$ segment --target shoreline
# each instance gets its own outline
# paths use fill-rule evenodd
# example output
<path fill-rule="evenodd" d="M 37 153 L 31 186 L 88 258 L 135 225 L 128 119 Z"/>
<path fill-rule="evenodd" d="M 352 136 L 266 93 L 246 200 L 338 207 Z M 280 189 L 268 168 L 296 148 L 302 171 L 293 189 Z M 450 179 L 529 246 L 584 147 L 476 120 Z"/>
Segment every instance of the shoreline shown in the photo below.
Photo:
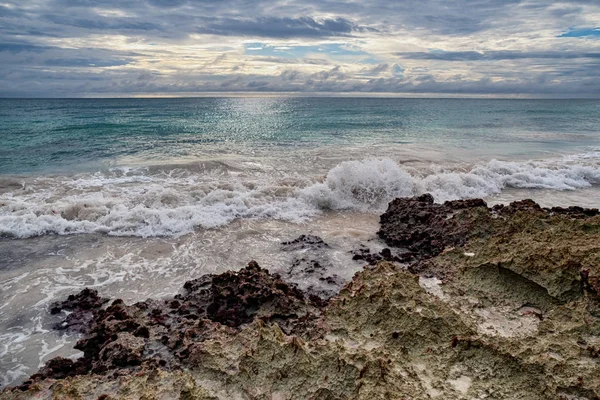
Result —
<path fill-rule="evenodd" d="M 347 285 L 320 269 L 318 249 L 329 245 L 316 236 L 302 236 L 281 246 L 309 254 L 294 265 L 298 272 L 341 288 L 332 291 L 302 290 L 253 263 L 240 271 L 200 277 L 185 284 L 183 292 L 170 299 L 150 300 L 127 306 L 122 300 L 101 299 L 94 291 L 86 290 L 50 308 L 59 329 L 83 334 L 76 347 L 85 352 L 82 360 L 55 359 L 48 362 L 29 383 L 2 391 L 3 398 L 16 399 L 67 395 L 94 398 L 184 397 L 198 399 L 245 398 L 411 398 L 438 397 L 447 399 L 478 398 L 599 398 L 600 377 L 600 216 L 596 210 L 577 207 L 544 209 L 527 200 L 490 208 L 481 200 L 460 200 L 436 205 L 430 195 L 393 200 L 381 218 L 379 236 L 388 244 L 388 250 L 356 249 L 353 258 L 366 264 Z"/>

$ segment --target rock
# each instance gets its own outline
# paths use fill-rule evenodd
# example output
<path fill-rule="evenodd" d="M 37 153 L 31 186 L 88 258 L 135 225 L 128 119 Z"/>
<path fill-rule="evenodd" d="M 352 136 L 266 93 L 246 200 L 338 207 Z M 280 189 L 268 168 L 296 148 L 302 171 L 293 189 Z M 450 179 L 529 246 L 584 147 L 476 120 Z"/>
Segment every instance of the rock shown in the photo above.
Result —
<path fill-rule="evenodd" d="M 440 398 L 454 400 L 469 398 L 524 399 L 600 399 L 600 215 L 581 209 L 561 210 L 544 209 L 528 200 L 490 209 L 477 199 L 436 205 L 430 196 L 392 201 L 382 224 L 382 235 L 392 242 L 408 247 L 415 255 L 408 269 L 384 260 L 359 272 L 328 302 L 319 301 L 253 263 L 238 271 L 186 281 L 184 293 L 172 298 L 146 301 L 129 306 L 118 300 L 93 313 L 92 327 L 77 345 L 85 354 L 80 360 L 53 359 L 21 389 L 2 391 L 2 399 L 49 398 L 162 398 L 207 399 L 251 398 L 262 399 L 403 399 Z M 355 255 L 394 258 L 397 250 L 391 247 L 374 255 L 364 246 Z M 292 251 L 310 252 L 303 244 Z M 313 264 L 310 275 L 321 269 Z"/>
<path fill-rule="evenodd" d="M 76 295 L 71 295 L 64 301 L 51 304 L 49 312 L 53 315 L 57 315 L 65 311 L 69 312 L 64 319 L 55 325 L 55 329 L 66 330 L 70 332 L 84 333 L 88 331 L 91 325 L 94 313 L 101 309 L 109 300 L 98 296 L 97 290 L 86 288 Z"/>
<path fill-rule="evenodd" d="M 129 306 L 119 299 L 114 300 L 105 310 L 102 306 L 109 300 L 98 297 L 97 292 L 87 288 L 78 294 L 69 296 L 67 300 L 53 305 L 51 312 L 55 314 L 71 309 L 68 321 L 70 327 L 77 327 L 84 335 L 74 347 L 84 353 L 83 357 L 74 361 L 62 358 L 52 359 L 21 388 L 27 390 L 34 382 L 45 379 L 59 379 L 90 373 L 107 374 L 111 371 L 130 370 L 144 366 L 156 368 L 176 368 L 188 362 L 194 344 L 208 335 L 219 325 L 237 328 L 258 318 L 265 322 L 274 321 L 287 331 L 292 331 L 297 320 L 316 313 L 325 304 L 319 299 L 311 299 L 295 286 L 282 281 L 280 277 L 263 269 L 255 262 L 250 262 L 247 267 L 235 272 L 231 271 L 218 275 L 206 275 L 185 283 L 184 292 L 170 299 L 160 300 L 149 300 Z M 304 327 L 309 319 L 302 319 L 299 323 Z M 56 329 L 65 329 L 63 324 Z"/>
<path fill-rule="evenodd" d="M 555 305 L 544 313 L 542 322 L 538 316 L 522 315 L 514 318 L 532 318 L 539 322 L 539 331 L 527 337 L 507 337 L 479 331 L 475 317 L 478 307 L 469 309 L 463 299 L 443 300 L 421 288 L 419 277 L 386 262 L 381 262 L 374 267 L 359 272 L 329 304 L 311 330 L 299 335 L 282 331 L 279 325 L 256 320 L 234 329 L 206 319 L 199 337 L 193 338 L 180 329 L 183 348 L 188 340 L 186 368 L 181 370 L 142 363 L 129 373 L 128 369 L 110 373 L 72 376 L 67 380 L 39 380 L 25 392 L 11 391 L 2 393 L 8 399 L 39 397 L 106 398 L 184 398 L 192 399 L 267 398 L 314 399 L 318 398 L 359 399 L 383 398 L 398 399 L 442 398 L 453 400 L 482 397 L 493 392 L 495 398 L 539 400 L 566 398 L 594 399 L 600 395 L 600 365 L 598 361 L 598 341 L 594 335 L 597 319 L 588 313 L 582 303 Z M 122 334 L 104 351 L 115 363 L 137 361 L 142 345 L 135 336 Z"/>
<path fill-rule="evenodd" d="M 209 319 L 234 327 L 251 321 L 260 308 L 272 310 L 281 318 L 296 316 L 305 300 L 304 295 L 299 289 L 282 281 L 278 275 L 270 275 L 267 270 L 262 270 L 256 262 L 252 262 L 245 268 L 238 272 L 228 272 L 214 277 L 212 283 L 212 302 L 207 308 L 206 312 Z"/>
<path fill-rule="evenodd" d="M 319 298 L 319 302 L 325 301 L 336 294 L 341 288 L 345 282 L 338 276 L 334 272 L 334 266 L 327 251 L 331 247 L 318 236 L 308 235 L 302 235 L 292 241 L 282 243 L 282 250 L 288 252 L 295 253 L 290 267 L 284 273 L 284 277 L 289 281 L 303 282 L 303 288 L 309 296 L 315 296 Z"/>
<path fill-rule="evenodd" d="M 581 207 L 576 206 L 572 206 L 567 208 L 559 207 L 553 207 L 549 209 L 550 212 L 556 214 L 566 214 L 575 217 L 582 218 L 595 216 L 600 214 L 600 211 L 596 208 L 588 209 Z"/>
<path fill-rule="evenodd" d="M 282 243 L 282 250 L 287 251 L 293 251 L 309 249 L 315 250 L 316 249 L 321 249 L 329 247 L 320 237 L 312 235 L 302 235 L 297 238 L 291 241 L 285 242 Z"/>
<path fill-rule="evenodd" d="M 126 333 L 118 333 L 116 339 L 111 341 L 100 350 L 98 357 L 107 370 L 114 367 L 124 367 L 140 365 L 142 361 L 142 357 L 145 346 L 145 342 L 144 339 L 125 332 Z M 95 369 L 100 369 L 97 365 Z"/>
<path fill-rule="evenodd" d="M 475 222 L 480 216 L 486 219 L 490 219 L 486 204 L 481 200 L 467 200 L 448 202 L 442 205 L 434 203 L 432 195 L 427 194 L 417 197 L 396 199 L 389 203 L 387 211 L 380 218 L 381 228 L 377 234 L 390 246 L 408 249 L 416 259 L 429 258 L 440 254 L 445 248 L 464 244 L 469 237 L 474 234 L 473 227 Z M 456 210 L 464 210 L 468 209 L 479 210 L 479 214 L 469 214 L 470 219 L 454 215 Z M 480 224 L 481 228 L 486 231 L 485 227 Z"/>
<path fill-rule="evenodd" d="M 82 363 L 61 357 L 56 357 L 56 358 L 49 360 L 44 367 L 31 377 L 33 380 L 42 378 L 61 379 L 71 376 L 74 376 L 85 372 L 86 370 Z"/>
<path fill-rule="evenodd" d="M 413 254 L 406 251 L 398 253 L 395 256 L 389 248 L 385 248 L 380 251 L 380 253 L 371 253 L 371 250 L 363 245 L 358 249 L 351 251 L 353 255 L 352 260 L 363 260 L 370 265 L 374 265 L 381 261 L 385 261 L 403 263 L 408 261 L 413 258 Z"/>
<path fill-rule="evenodd" d="M 465 274 L 464 282 L 472 281 L 472 289 L 481 292 L 497 285 L 511 288 L 523 287 L 523 296 L 538 292 L 559 302 L 569 301 L 586 294 L 596 297 L 600 288 L 600 220 L 598 215 L 588 216 L 595 213 L 573 208 L 570 212 L 558 212 L 542 208 L 531 200 L 523 200 L 506 206 L 483 210 L 491 216 L 499 214 L 500 218 L 485 218 L 478 209 L 467 209 L 451 217 L 469 221 L 472 228 L 462 246 L 451 249 L 433 259 L 413 264 L 410 271 L 422 274 L 432 274 L 442 279 L 452 278 L 455 274 Z M 485 284 L 487 277 L 497 277 Z"/>

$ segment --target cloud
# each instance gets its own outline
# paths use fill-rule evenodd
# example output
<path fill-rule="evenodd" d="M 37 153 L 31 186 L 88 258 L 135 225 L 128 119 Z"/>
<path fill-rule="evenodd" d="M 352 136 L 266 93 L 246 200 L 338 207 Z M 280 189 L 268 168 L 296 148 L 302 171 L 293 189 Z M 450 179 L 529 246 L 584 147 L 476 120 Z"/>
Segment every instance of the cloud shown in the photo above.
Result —
<path fill-rule="evenodd" d="M 272 17 L 262 17 L 254 19 L 247 19 L 235 18 L 221 19 L 198 28 L 198 32 L 218 35 L 233 36 L 267 37 L 276 38 L 323 38 L 332 37 L 349 36 L 354 32 L 360 32 L 368 29 L 359 26 L 343 18 L 327 19 L 316 19 L 309 17 L 290 18 Z"/>
<path fill-rule="evenodd" d="M 156 7 L 172 9 L 173 8 L 181 7 L 183 5 L 187 3 L 187 1 L 185 0 L 150 0 L 146 1 L 151 5 Z"/>
<path fill-rule="evenodd" d="M 377 76 L 390 70 L 390 68 L 389 64 L 385 63 L 381 63 L 376 65 L 372 67 L 362 69 L 360 73 L 361 75 L 368 76 Z"/>
<path fill-rule="evenodd" d="M 419 52 L 396 52 L 395 55 L 404 59 L 421 60 L 456 61 L 488 61 L 511 60 L 540 59 L 564 59 L 571 60 L 585 58 L 600 58 L 600 52 L 585 52 L 563 51 L 534 51 L 530 52 L 502 50 L 504 51 L 488 51 L 484 52 L 468 51 L 441 51 Z"/>
<path fill-rule="evenodd" d="M 5 0 L 0 6 L 0 96 L 150 95 L 154 93 L 182 94 L 226 91 L 366 93 L 525 94 L 548 96 L 600 96 L 600 53 L 598 49 L 600 5 L 597 0 L 564 0 L 557 2 L 542 0 L 424 0 L 417 2 L 338 0 L 168 0 Z"/>
<path fill-rule="evenodd" d="M 121 66 L 128 65 L 129 61 L 122 59 L 110 59 L 88 58 L 57 58 L 53 59 L 48 59 L 43 62 L 43 66 L 58 67 L 110 67 Z"/>
<path fill-rule="evenodd" d="M 101 30 L 105 31 L 118 30 L 135 30 L 139 31 L 162 30 L 160 24 L 141 20 L 137 18 L 125 17 L 116 17 L 94 16 L 94 18 L 80 18 L 66 17 L 61 14 L 48 14 L 41 17 L 48 21 L 58 25 L 82 28 L 89 30 Z"/>
<path fill-rule="evenodd" d="M 20 53 L 23 52 L 34 52 L 41 53 L 52 48 L 48 46 L 42 46 L 25 43 L 0 43 L 0 52 Z"/>

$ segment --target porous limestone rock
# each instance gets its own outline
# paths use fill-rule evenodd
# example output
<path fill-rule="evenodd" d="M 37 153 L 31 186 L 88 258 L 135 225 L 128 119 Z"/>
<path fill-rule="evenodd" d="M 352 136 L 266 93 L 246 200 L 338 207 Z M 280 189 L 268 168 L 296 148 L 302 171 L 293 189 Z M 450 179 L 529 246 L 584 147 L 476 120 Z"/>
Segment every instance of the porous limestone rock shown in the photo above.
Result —
<path fill-rule="evenodd" d="M 89 399 L 374 399 L 437 399 L 600 400 L 600 217 L 597 210 L 542 208 L 530 200 L 489 208 L 480 199 L 436 205 L 429 196 L 394 200 L 382 221 L 382 236 L 392 245 L 410 250 L 413 261 L 407 268 L 384 261 L 358 272 L 329 303 L 311 301 L 304 293 L 252 263 L 243 271 L 203 277 L 186 283 L 184 293 L 167 300 L 151 300 L 129 306 L 118 300 L 93 312 L 93 325 L 76 346 L 85 352 L 81 360 L 52 359 L 27 385 L 0 393 L 3 399 L 58 398 Z"/>

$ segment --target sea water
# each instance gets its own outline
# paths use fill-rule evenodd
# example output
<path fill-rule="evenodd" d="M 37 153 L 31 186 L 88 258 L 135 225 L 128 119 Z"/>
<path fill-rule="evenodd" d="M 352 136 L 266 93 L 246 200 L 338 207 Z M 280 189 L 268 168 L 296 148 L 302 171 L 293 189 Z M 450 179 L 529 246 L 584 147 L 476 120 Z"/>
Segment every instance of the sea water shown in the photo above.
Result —
<path fill-rule="evenodd" d="M 72 346 L 78 337 L 60 334 L 51 329 L 47 305 L 87 286 L 97 289 L 102 296 L 122 298 L 129 302 L 176 294 L 185 281 L 205 274 L 240 268 L 252 259 L 273 272 L 284 272 L 290 267 L 292 255 L 281 251 L 281 243 L 303 234 L 319 234 L 330 246 L 327 255 L 331 272 L 347 280 L 362 266 L 352 259 L 350 251 L 364 244 L 376 250 L 385 246 L 377 239 L 378 217 L 392 198 L 430 193 L 439 201 L 480 196 L 491 204 L 530 197 L 544 205 L 600 207 L 600 100 L 540 100 L 325 98 L 262 97 L 253 98 L 0 100 L 0 385 L 17 384 L 54 356 L 79 356 Z M 298 277 L 297 282 L 303 288 L 309 284 Z"/>

